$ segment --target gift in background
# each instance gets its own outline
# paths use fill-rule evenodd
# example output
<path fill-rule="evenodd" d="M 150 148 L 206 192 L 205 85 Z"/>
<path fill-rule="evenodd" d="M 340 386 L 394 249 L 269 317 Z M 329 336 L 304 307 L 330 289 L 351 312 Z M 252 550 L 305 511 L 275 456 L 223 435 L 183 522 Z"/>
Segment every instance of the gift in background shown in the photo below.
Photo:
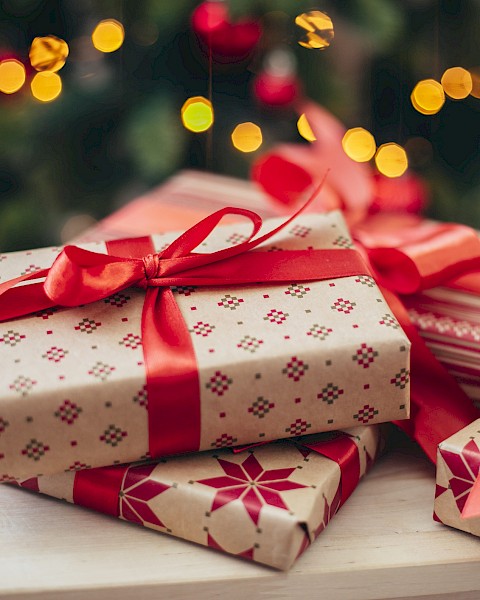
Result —
<path fill-rule="evenodd" d="M 30 479 L 19 483 L 23 487 L 97 510 L 153 529 L 280 569 L 287 570 L 323 530 L 375 460 L 381 447 L 382 435 L 380 426 L 363 426 L 344 431 L 277 442 L 234 453 L 229 448 L 128 466 L 108 467 Z"/>
<path fill-rule="evenodd" d="M 173 290 L 191 337 L 199 369 L 200 403 L 188 412 L 193 431 L 187 448 L 165 442 L 163 454 L 236 445 L 407 417 L 408 413 L 409 367 L 409 343 L 371 278 L 363 275 L 302 284 L 237 287 L 226 289 L 181 287 Z M 0 351 L 8 375 L 2 382 L 0 436 L 1 469 L 3 480 L 138 460 L 148 455 L 152 440 L 152 399 L 147 398 L 140 322 L 144 292 L 130 288 L 95 303 L 67 310 L 50 310 L 2 325 Z M 281 255 L 282 249 L 330 248 L 345 253 L 352 244 L 339 212 L 322 215 L 303 215 L 270 240 L 265 249 Z M 2 277 L 6 279 L 49 266 L 58 249 L 47 249 L 3 255 Z M 156 420 L 153 427 L 157 437 L 185 439 L 185 410 L 181 403 L 169 397 L 171 419 Z M 251 226 L 244 223 L 220 227 L 201 247 L 206 252 L 244 240 Z M 173 232 L 152 238 L 157 252 L 177 237 Z M 98 243 L 93 246 L 96 251 L 105 252 L 105 244 Z"/>

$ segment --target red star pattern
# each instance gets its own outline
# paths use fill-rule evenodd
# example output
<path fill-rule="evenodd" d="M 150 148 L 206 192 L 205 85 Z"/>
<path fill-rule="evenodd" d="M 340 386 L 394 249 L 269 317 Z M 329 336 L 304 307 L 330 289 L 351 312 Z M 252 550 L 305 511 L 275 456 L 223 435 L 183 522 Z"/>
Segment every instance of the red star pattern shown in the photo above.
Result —
<path fill-rule="evenodd" d="M 120 494 L 120 515 L 123 519 L 141 524 L 150 524 L 162 527 L 166 527 L 163 523 L 148 505 L 148 502 L 171 487 L 172 486 L 150 479 L 150 475 L 157 465 L 154 464 L 130 467 L 127 473 Z"/>
<path fill-rule="evenodd" d="M 235 500 L 241 500 L 252 521 L 257 525 L 261 509 L 266 504 L 285 510 L 290 510 L 281 497 L 280 492 L 307 487 L 308 486 L 287 480 L 296 467 L 290 468 L 264 470 L 255 455 L 251 454 L 242 464 L 233 463 L 222 459 L 216 459 L 226 475 L 201 480 L 197 482 L 218 489 L 211 507 L 212 512 Z"/>
<path fill-rule="evenodd" d="M 452 475 L 449 479 L 449 486 L 452 492 L 459 510 L 461 513 L 463 509 L 477 477 L 480 467 L 480 450 L 474 440 L 470 440 L 464 447 L 459 454 L 448 451 L 444 449 L 440 449 L 440 453 L 443 459 L 451 471 Z"/>

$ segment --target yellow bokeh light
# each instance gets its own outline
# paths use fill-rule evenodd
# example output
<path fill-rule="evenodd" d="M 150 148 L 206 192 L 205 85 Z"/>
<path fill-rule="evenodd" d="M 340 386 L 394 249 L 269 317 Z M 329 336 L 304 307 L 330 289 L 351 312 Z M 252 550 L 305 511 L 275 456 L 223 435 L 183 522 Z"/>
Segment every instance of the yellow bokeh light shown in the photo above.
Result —
<path fill-rule="evenodd" d="M 459 67 L 453 67 L 446 70 L 442 76 L 441 81 L 442 86 L 445 92 L 450 98 L 458 100 L 466 98 L 471 93 L 473 85 L 471 74 L 466 69 Z"/>
<path fill-rule="evenodd" d="M 374 156 L 376 149 L 376 145 L 374 137 L 372 134 L 363 128 L 357 127 L 358 128 L 349 129 L 345 134 L 342 140 L 342 146 L 346 154 L 353 160 L 357 162 L 367 162 Z"/>
<path fill-rule="evenodd" d="M 438 113 L 444 104 L 445 100 L 445 94 L 442 85 L 434 79 L 426 79 L 417 83 L 411 94 L 411 101 L 414 108 L 422 114 L 431 115 Z"/>
<path fill-rule="evenodd" d="M 263 138 L 261 130 L 259 126 L 251 122 L 245 122 L 236 126 L 231 136 L 234 147 L 240 151 L 246 153 L 255 151 L 260 147 L 263 141 Z"/>
<path fill-rule="evenodd" d="M 316 141 L 316 137 L 312 130 L 310 125 L 307 119 L 305 114 L 303 113 L 299 118 L 297 122 L 297 128 L 300 135 L 305 139 L 310 142 Z"/>
<path fill-rule="evenodd" d="M 123 25 L 115 19 L 107 19 L 98 23 L 92 34 L 92 41 L 95 48 L 100 51 L 106 53 L 114 52 L 122 46 L 125 35 Z"/>
<path fill-rule="evenodd" d="M 33 41 L 30 48 L 29 55 L 31 65 L 38 71 L 48 71 L 55 72 L 61 69 L 64 65 L 69 53 L 69 48 L 67 43 L 63 40 L 55 36 L 52 35 L 44 37 L 36 37 Z"/>
<path fill-rule="evenodd" d="M 402 147 L 395 143 L 391 142 L 380 146 L 375 157 L 375 162 L 379 172 L 388 177 L 394 178 L 403 175 L 408 167 L 408 160 L 406 152 Z"/>
<path fill-rule="evenodd" d="M 473 97 L 480 99 L 480 67 L 474 67 L 476 68 L 471 68 L 469 71 L 472 78 L 472 91 L 470 92 Z"/>
<path fill-rule="evenodd" d="M 193 132 L 198 133 L 208 130 L 212 125 L 214 121 L 214 114 L 211 102 L 203 96 L 196 96 L 188 99 L 183 105 L 181 111 L 182 122 L 185 128 Z"/>
<path fill-rule="evenodd" d="M 25 66 L 20 62 L 14 59 L 8 59 L 0 62 L 0 91 L 6 94 L 12 94 L 18 91 L 24 85 L 26 78 Z"/>
<path fill-rule="evenodd" d="M 314 10 L 298 15 L 295 20 L 295 24 L 301 28 L 304 33 L 303 38 L 298 41 L 300 46 L 310 49 L 318 49 L 322 50 L 329 47 L 334 38 L 334 30 L 332 21 L 327 14 L 316 10 Z"/>
<path fill-rule="evenodd" d="M 62 90 L 62 82 L 60 76 L 56 73 L 45 71 L 41 71 L 35 75 L 31 82 L 31 90 L 34 97 L 38 100 L 44 102 L 50 102 L 59 96 Z"/>

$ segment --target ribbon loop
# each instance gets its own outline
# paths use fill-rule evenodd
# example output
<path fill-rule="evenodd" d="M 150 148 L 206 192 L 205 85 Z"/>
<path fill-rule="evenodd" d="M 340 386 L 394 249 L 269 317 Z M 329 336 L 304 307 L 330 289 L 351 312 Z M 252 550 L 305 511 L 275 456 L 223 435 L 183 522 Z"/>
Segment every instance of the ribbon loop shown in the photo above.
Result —
<path fill-rule="evenodd" d="M 160 259 L 158 254 L 148 254 L 142 258 L 144 272 L 145 278 L 138 282 L 138 286 L 145 288 L 152 284 L 148 283 L 160 277 Z"/>

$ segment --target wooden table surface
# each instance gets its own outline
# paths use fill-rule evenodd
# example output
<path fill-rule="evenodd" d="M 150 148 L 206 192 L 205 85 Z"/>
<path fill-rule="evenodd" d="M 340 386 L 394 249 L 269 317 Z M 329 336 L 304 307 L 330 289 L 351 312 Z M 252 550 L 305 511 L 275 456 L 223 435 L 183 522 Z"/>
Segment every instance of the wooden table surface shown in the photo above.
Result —
<path fill-rule="evenodd" d="M 283 573 L 105 516 L 46 497 L 6 485 L 0 486 L 0 598 L 29 599 L 149 600 L 154 598 L 210 600 L 214 598 L 282 599 L 295 598 L 302 600 L 364 600 L 369 599 L 476 600 L 480 599 L 480 539 L 445 527 L 432 520 L 434 469 L 412 446 L 406 445 L 389 453 L 380 460 L 327 528 L 288 573 Z"/>

